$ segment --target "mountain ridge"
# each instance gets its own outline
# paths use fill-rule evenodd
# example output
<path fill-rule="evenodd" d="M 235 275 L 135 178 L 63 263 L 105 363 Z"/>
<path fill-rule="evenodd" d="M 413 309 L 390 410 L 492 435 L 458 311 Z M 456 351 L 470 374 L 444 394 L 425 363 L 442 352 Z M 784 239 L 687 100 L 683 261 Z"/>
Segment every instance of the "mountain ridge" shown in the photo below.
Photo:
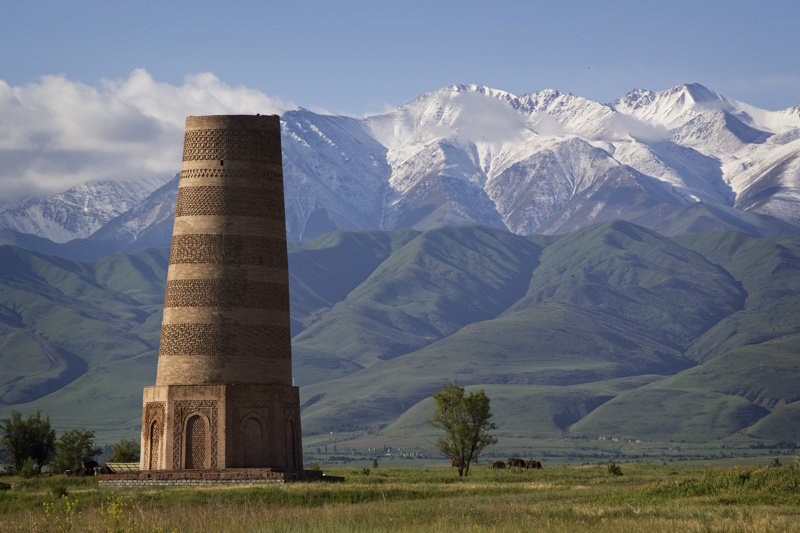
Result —
<path fill-rule="evenodd" d="M 374 433 L 384 427 L 393 435 L 421 431 L 432 393 L 448 380 L 492 391 L 493 409 L 508 423 L 502 435 L 560 436 L 605 435 L 700 442 L 760 438 L 789 440 L 798 397 L 795 384 L 800 367 L 795 346 L 800 334 L 800 236 L 756 238 L 739 231 L 688 234 L 671 238 L 626 221 L 608 221 L 562 235 L 519 236 L 497 228 L 476 225 L 420 230 L 333 232 L 310 241 L 289 243 L 290 290 L 293 337 L 293 375 L 301 391 L 304 431 L 308 434 L 349 431 Z M 0 358 L 0 415 L 40 408 L 65 428 L 90 427 L 105 435 L 132 435 L 141 420 L 141 389 L 154 381 L 169 252 L 163 248 L 116 254 L 91 262 L 70 260 L 5 245 L 0 247 Z M 541 401 L 526 419 L 517 401 Z M 662 427 L 641 417 L 667 421 Z"/>
<path fill-rule="evenodd" d="M 550 89 L 517 96 L 485 85 L 452 85 L 427 93 L 392 111 L 363 117 L 324 115 L 300 108 L 282 115 L 282 129 L 287 235 L 291 240 L 308 240 L 334 230 L 393 230 L 407 227 L 420 230 L 476 222 L 521 234 L 568 232 L 602 220 L 630 220 L 667 234 L 681 233 L 663 224 L 691 204 L 709 204 L 705 229 L 721 208 L 727 210 L 725 220 L 716 221 L 718 230 L 732 226 L 758 236 L 793 233 L 800 224 L 800 112 L 795 108 L 769 112 L 723 96 L 698 84 L 685 84 L 663 91 L 634 90 L 607 105 Z M 75 238 L 104 241 L 108 253 L 167 245 L 175 184 L 170 182 L 157 194 L 153 182 L 144 194 L 114 202 L 116 211 L 98 213 L 91 223 L 82 209 L 92 187 L 122 190 L 128 185 L 113 182 L 104 186 L 78 187 L 69 194 L 15 204 L 0 211 L 0 226 L 63 243 Z"/>

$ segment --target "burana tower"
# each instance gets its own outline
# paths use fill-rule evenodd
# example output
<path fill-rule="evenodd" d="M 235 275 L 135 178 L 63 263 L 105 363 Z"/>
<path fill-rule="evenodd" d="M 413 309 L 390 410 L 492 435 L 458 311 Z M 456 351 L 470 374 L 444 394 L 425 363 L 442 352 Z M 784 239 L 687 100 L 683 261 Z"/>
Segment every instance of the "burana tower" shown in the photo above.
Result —
<path fill-rule="evenodd" d="M 207 116 L 187 118 L 183 155 L 166 290 L 156 384 L 144 389 L 142 425 L 141 471 L 255 469 L 296 472 L 302 471 L 299 390 L 292 385 L 287 249 L 286 242 L 279 116 Z"/>

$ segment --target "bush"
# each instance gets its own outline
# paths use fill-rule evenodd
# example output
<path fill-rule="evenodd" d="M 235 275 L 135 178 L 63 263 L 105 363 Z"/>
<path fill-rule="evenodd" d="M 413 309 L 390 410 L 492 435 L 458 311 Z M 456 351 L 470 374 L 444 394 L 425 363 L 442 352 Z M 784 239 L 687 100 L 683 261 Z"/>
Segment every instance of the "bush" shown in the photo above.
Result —
<path fill-rule="evenodd" d="M 27 457 L 23 462 L 21 466 L 18 470 L 20 477 L 28 479 L 36 476 L 40 471 L 40 469 L 36 462 L 32 457 Z"/>
<path fill-rule="evenodd" d="M 50 487 L 51 492 L 57 499 L 68 495 L 68 491 L 66 485 L 55 485 Z"/>
<path fill-rule="evenodd" d="M 608 465 L 607 469 L 609 474 L 616 476 L 622 476 L 623 474 L 620 467 L 617 465 L 611 460 L 610 459 Z"/>

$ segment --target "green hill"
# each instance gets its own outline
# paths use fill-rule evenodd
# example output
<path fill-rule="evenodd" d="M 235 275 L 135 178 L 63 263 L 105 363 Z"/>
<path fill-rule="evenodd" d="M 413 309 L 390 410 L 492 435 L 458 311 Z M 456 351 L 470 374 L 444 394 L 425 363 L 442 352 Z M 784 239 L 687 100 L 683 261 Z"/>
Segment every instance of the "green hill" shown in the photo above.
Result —
<path fill-rule="evenodd" d="M 800 237 L 758 238 L 735 232 L 684 235 L 668 238 L 630 223 L 608 222 L 556 237 L 522 237 L 480 226 L 450 227 L 424 232 L 335 232 L 309 242 L 289 244 L 294 374 L 301 391 L 304 433 L 352 430 L 394 436 L 426 435 L 432 394 L 447 380 L 487 390 L 500 434 L 513 437 L 610 436 L 704 442 L 733 438 L 796 440 L 800 366 Z M 58 429 L 90 428 L 107 437 L 136 436 L 140 421 L 142 387 L 154 384 L 168 250 L 150 250 L 82 262 L 42 255 L 12 246 L 0 246 L 0 418 L 14 410 L 47 412 Z"/>
<path fill-rule="evenodd" d="M 303 371 L 306 354 L 346 359 L 362 367 L 367 367 L 421 348 L 448 336 L 467 324 L 497 316 L 517 300 L 524 289 L 537 262 L 540 247 L 527 239 L 497 230 L 476 226 L 436 229 L 417 236 L 398 248 L 362 282 L 312 324 L 294 338 L 295 372 L 302 383 L 310 383 Z M 359 254 L 351 254 L 353 268 L 361 268 Z"/>
<path fill-rule="evenodd" d="M 85 263 L 42 255 L 11 246 L 0 246 L 0 361 L 0 406 L 0 416 L 6 416 L 12 410 L 28 412 L 40 409 L 50 415 L 55 426 L 61 429 L 104 426 L 119 432 L 126 427 L 133 432 L 135 424 L 129 423 L 141 409 L 141 389 L 145 379 L 154 380 L 168 256 L 168 250 L 149 250 L 132 255 L 120 254 L 104 258 L 94 263 Z"/>

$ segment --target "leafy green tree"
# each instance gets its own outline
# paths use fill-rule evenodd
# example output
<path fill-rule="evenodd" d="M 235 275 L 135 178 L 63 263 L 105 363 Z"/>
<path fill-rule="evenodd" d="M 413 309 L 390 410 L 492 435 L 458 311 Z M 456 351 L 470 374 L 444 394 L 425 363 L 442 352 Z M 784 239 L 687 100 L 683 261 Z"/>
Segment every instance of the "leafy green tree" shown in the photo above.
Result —
<path fill-rule="evenodd" d="M 119 442 L 111 445 L 111 453 L 108 458 L 108 462 L 125 462 L 127 463 L 139 461 L 140 457 L 140 442 L 134 439 L 130 439 L 123 437 Z"/>
<path fill-rule="evenodd" d="M 55 430 L 51 428 L 49 417 L 42 419 L 41 412 L 37 411 L 36 415 L 30 415 L 24 421 L 20 412 L 12 412 L 11 417 L 0 421 L 0 446 L 6 453 L 13 465 L 15 470 L 19 472 L 28 458 L 32 459 L 36 470 L 40 471 L 43 466 L 49 463 L 55 453 Z"/>
<path fill-rule="evenodd" d="M 459 476 L 468 475 L 470 463 L 477 462 L 481 452 L 486 446 L 496 443 L 497 439 L 488 433 L 496 428 L 495 424 L 488 421 L 492 416 L 490 409 L 490 400 L 483 389 L 464 395 L 464 387 L 459 387 L 457 382 L 443 384 L 442 390 L 432 395 L 435 402 L 434 415 L 428 422 L 433 427 L 444 430 L 445 435 L 437 440 L 437 448 L 450 458 L 453 466 L 457 467 Z"/>
<path fill-rule="evenodd" d="M 71 430 L 62 433 L 56 443 L 56 447 L 57 453 L 53 465 L 53 470 L 57 472 L 62 472 L 69 469 L 76 469 L 81 468 L 83 460 L 92 458 L 100 454 L 101 450 L 95 447 L 94 438 L 94 432 L 86 430 Z"/>

